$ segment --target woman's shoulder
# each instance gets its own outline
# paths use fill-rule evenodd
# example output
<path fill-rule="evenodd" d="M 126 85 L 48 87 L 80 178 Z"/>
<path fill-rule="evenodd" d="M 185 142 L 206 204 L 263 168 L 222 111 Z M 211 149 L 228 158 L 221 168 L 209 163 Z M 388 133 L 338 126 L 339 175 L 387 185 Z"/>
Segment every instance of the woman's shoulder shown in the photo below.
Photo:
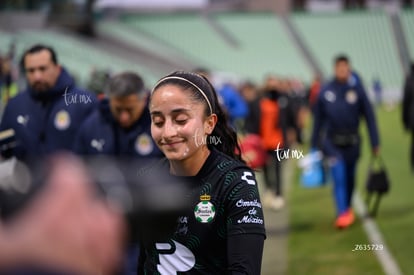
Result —
<path fill-rule="evenodd" d="M 251 170 L 246 164 L 241 161 L 231 157 L 222 152 L 215 149 L 214 150 L 213 148 L 212 153 L 214 157 L 214 160 L 212 164 L 220 171 L 228 171 L 240 169 L 247 169 Z"/>
<path fill-rule="evenodd" d="M 244 163 L 225 154 L 217 150 L 214 152 L 215 156 L 214 161 L 212 167 L 213 171 L 211 171 L 209 175 L 212 176 L 215 174 L 224 181 L 226 185 L 237 182 L 248 181 L 248 183 L 253 184 L 253 180 L 255 182 L 253 170 Z"/>

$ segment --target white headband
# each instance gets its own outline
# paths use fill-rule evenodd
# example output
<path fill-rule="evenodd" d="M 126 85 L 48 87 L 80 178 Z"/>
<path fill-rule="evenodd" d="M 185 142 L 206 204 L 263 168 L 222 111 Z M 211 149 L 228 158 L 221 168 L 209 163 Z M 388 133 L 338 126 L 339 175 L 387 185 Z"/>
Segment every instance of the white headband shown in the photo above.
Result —
<path fill-rule="evenodd" d="M 171 79 L 176 79 L 184 81 L 190 84 L 196 88 L 202 95 L 205 99 L 209 107 L 210 113 L 211 115 L 213 112 L 213 110 L 210 101 L 204 91 L 200 88 L 194 83 L 182 77 L 174 76 L 168 76 L 159 80 L 155 85 L 151 92 L 152 95 L 154 91 L 160 83 L 166 80 Z"/>

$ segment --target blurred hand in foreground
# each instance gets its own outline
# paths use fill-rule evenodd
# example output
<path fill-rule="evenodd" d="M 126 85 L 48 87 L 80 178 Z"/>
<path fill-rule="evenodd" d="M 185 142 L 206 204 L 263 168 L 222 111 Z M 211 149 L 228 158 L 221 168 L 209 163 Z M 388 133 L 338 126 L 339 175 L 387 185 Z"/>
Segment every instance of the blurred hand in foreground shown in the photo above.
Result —
<path fill-rule="evenodd" d="M 0 266 L 7 267 L 13 267 L 25 265 L 86 274 L 109 274 L 117 268 L 121 260 L 126 229 L 121 214 L 97 196 L 85 169 L 80 162 L 74 156 L 61 155 L 54 158 L 46 185 L 24 210 L 6 224 L 0 224 Z"/>

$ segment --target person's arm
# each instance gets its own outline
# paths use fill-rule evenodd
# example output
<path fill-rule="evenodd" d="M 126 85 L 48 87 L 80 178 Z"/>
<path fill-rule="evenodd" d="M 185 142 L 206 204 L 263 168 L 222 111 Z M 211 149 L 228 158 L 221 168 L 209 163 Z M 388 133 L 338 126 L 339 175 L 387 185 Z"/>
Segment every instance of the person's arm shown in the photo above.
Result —
<path fill-rule="evenodd" d="M 234 177 L 234 182 L 230 183 L 232 187 L 228 193 L 230 197 L 226 198 L 227 204 L 226 209 L 227 219 L 232 222 L 227 224 L 227 273 L 233 275 L 240 274 L 259 275 L 260 271 L 265 234 L 264 218 L 262 206 L 260 199 L 256 181 L 254 174 L 249 168 L 241 168 L 231 172 L 238 176 Z"/>
<path fill-rule="evenodd" d="M 405 128 L 405 129 L 409 129 L 410 125 L 409 126 L 410 116 L 410 106 L 413 99 L 412 100 L 413 94 L 414 92 L 410 89 L 413 88 L 414 88 L 414 87 L 410 87 L 410 80 L 407 76 L 404 87 L 404 91 L 402 103 L 402 121 Z"/>
<path fill-rule="evenodd" d="M 316 102 L 314 106 L 313 119 L 313 127 L 311 139 L 311 148 L 319 148 L 320 146 L 320 137 L 323 123 L 324 119 L 323 106 L 322 91 L 318 96 Z"/>
<path fill-rule="evenodd" d="M 374 112 L 364 89 L 363 86 L 360 86 L 360 93 L 362 108 L 362 114 L 364 115 L 368 129 L 369 134 L 371 143 L 372 150 L 374 154 L 377 154 L 379 150 L 379 137 L 377 125 Z"/>
<path fill-rule="evenodd" d="M 229 236 L 227 241 L 228 253 L 227 251 L 228 267 L 228 274 L 235 275 L 257 275 L 261 274 L 261 268 L 264 240 L 265 239 L 264 235 L 256 234 L 241 234 L 237 235 Z"/>

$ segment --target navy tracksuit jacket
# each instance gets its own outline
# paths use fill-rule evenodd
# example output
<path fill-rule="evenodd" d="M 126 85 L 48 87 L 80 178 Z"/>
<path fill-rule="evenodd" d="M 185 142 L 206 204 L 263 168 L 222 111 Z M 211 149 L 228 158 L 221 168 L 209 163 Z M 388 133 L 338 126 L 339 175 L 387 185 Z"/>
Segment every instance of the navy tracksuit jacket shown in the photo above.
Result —
<path fill-rule="evenodd" d="M 47 91 L 41 92 L 36 92 L 29 87 L 24 91 L 20 93 L 9 101 L 5 109 L 0 126 L 0 130 L 14 129 L 17 146 L 11 150 L 10 154 L 25 162 L 29 162 L 29 168 L 32 162 L 36 163 L 41 158 L 49 154 L 62 150 L 68 151 L 72 149 L 73 143 L 78 130 L 82 122 L 97 106 L 97 101 L 95 96 L 87 91 L 83 91 L 76 87 L 73 79 L 63 67 L 54 87 Z M 25 274 L 38 275 L 42 275 L 71 274 L 35 267 L 22 266 L 8 271 L 0 270 L 0 274 L 27 275 Z"/>
<path fill-rule="evenodd" d="M 0 130 L 14 129 L 16 138 L 18 145 L 11 153 L 18 158 L 25 161 L 32 158 L 36 159 L 59 150 L 71 150 L 78 129 L 82 122 L 97 106 L 97 101 L 94 95 L 86 91 L 82 91 L 76 87 L 73 79 L 63 67 L 61 72 L 54 87 L 48 91 L 42 92 L 33 91 L 30 87 L 25 91 L 20 93 L 9 101 L 5 109 L 0 126 Z"/>
<path fill-rule="evenodd" d="M 74 151 L 80 155 L 89 156 L 103 155 L 110 156 L 124 160 L 126 158 L 128 162 L 128 167 L 132 167 L 136 172 L 141 167 L 148 164 L 152 161 L 157 160 L 163 156 L 162 152 L 158 148 L 151 137 L 151 117 L 147 106 L 141 116 L 129 129 L 121 128 L 111 113 L 108 99 L 103 99 L 100 103 L 98 109 L 92 114 L 88 118 L 82 125 L 77 136 L 74 146 Z M 139 245 L 132 243 L 129 244 L 122 273 L 124 275 L 131 275 L 136 274 L 139 254 Z"/>
<path fill-rule="evenodd" d="M 368 130 L 372 148 L 379 147 L 379 137 L 374 113 L 364 88 L 360 81 L 349 81 L 345 83 L 339 82 L 334 79 L 322 88 L 315 107 L 314 116 L 314 124 L 311 143 L 314 148 L 319 146 L 327 157 L 336 160 L 334 165 L 331 165 L 331 171 L 334 182 L 334 195 L 336 200 L 338 215 L 350 208 L 353 189 L 354 189 L 356 164 L 360 153 L 360 147 L 359 126 L 361 117 L 365 118 Z"/>
<path fill-rule="evenodd" d="M 130 157 L 137 159 L 160 158 L 162 153 L 151 138 L 151 120 L 148 108 L 146 107 L 142 115 L 130 128 L 126 129 L 120 127 L 110 111 L 109 103 L 109 99 L 103 99 L 99 104 L 99 108 L 88 117 L 81 126 L 74 144 L 74 151 L 79 154 L 88 156 L 95 155 L 107 155 L 121 157 Z"/>

